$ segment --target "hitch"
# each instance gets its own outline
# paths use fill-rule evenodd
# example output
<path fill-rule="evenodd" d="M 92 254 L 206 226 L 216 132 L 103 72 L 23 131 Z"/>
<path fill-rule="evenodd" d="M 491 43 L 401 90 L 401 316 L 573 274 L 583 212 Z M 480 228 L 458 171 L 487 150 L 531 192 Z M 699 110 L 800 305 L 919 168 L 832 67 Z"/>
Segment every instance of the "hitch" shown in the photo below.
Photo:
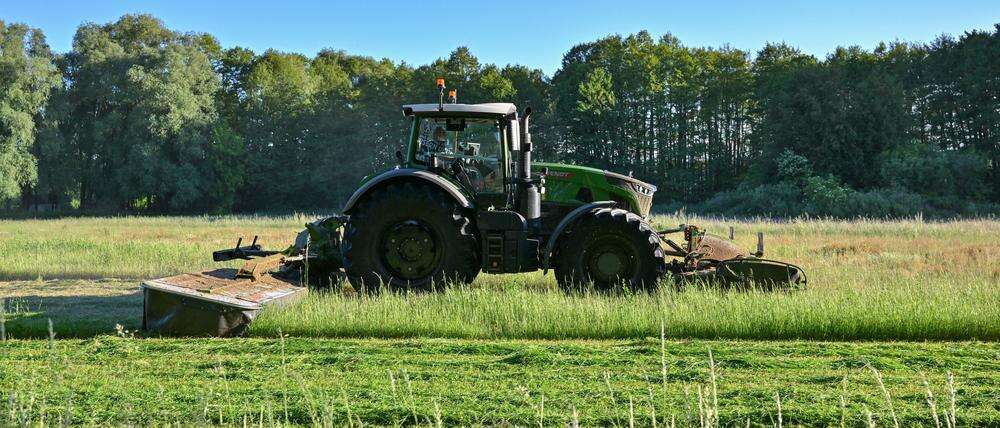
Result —
<path fill-rule="evenodd" d="M 258 257 L 264 257 L 280 253 L 280 251 L 268 250 L 263 250 L 261 246 L 257 243 L 259 237 L 255 235 L 251 244 L 247 246 L 241 246 L 243 239 L 242 237 L 238 238 L 237 242 L 234 248 L 215 251 L 212 253 L 213 261 L 218 262 L 240 259 L 247 260 Z"/>

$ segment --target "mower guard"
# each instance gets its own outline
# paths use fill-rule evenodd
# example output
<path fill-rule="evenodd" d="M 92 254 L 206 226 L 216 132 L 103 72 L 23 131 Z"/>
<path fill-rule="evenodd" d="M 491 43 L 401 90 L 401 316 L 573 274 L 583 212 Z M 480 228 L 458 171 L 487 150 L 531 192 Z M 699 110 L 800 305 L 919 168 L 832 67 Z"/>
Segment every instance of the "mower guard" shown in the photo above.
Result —
<path fill-rule="evenodd" d="M 771 260 L 750 258 L 738 258 L 720 262 L 716 267 L 718 279 L 727 284 L 739 284 L 766 289 L 792 284 L 806 284 L 806 277 L 804 271 L 797 266 L 788 263 Z"/>

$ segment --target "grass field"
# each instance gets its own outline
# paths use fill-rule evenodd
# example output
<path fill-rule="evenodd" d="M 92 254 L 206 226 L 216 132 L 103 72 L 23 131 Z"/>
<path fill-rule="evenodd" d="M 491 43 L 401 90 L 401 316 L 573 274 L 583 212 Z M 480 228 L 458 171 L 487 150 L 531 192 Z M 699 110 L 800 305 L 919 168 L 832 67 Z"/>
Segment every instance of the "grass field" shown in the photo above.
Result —
<path fill-rule="evenodd" d="M 1000 221 L 924 222 L 920 221 L 868 222 L 799 221 L 791 222 L 723 222 L 661 216 L 655 221 L 662 226 L 695 221 L 723 234 L 734 225 L 739 243 L 751 248 L 756 231 L 765 232 L 768 256 L 801 265 L 811 279 L 806 289 L 781 292 L 728 292 L 691 288 L 679 291 L 665 284 L 656 292 L 617 296 L 567 295 L 557 290 L 552 275 L 531 274 L 498 276 L 483 275 L 469 287 L 451 288 L 446 293 L 413 296 L 383 295 L 370 299 L 334 293 L 313 296 L 302 305 L 265 314 L 255 327 L 256 333 L 271 336 L 279 329 L 296 336 L 343 337 L 542 338 L 624 339 L 657 336 L 662 321 L 670 337 L 699 338 L 858 340 L 1000 340 Z M 134 329 L 139 321 L 135 312 L 122 307 L 138 304 L 137 280 L 211 267 L 210 251 L 235 244 L 235 237 L 258 234 L 265 245 L 284 247 L 308 217 L 250 218 L 130 218 L 0 222 L 0 253 L 6 256 L 0 268 L 10 319 L 8 329 L 17 336 L 45 336 L 49 317 L 63 336 L 85 336 L 108 331 L 116 322 Z M 82 322 L 76 312 L 79 305 L 94 308 L 107 305 Z"/>
<path fill-rule="evenodd" d="M 697 222 L 722 235 L 734 225 L 738 242 L 750 248 L 757 230 L 766 233 L 768 257 L 797 263 L 808 271 L 810 282 L 804 289 L 775 292 L 723 292 L 693 287 L 679 291 L 666 284 L 655 292 L 618 295 L 567 294 L 557 291 L 551 275 L 481 276 L 471 285 L 436 294 L 360 297 L 338 292 L 316 293 L 297 306 L 264 312 L 247 339 L 139 339 L 130 337 L 142 318 L 137 280 L 211 267 L 210 251 L 232 245 L 238 236 L 260 235 L 265 246 L 283 247 L 310 217 L 116 218 L 0 221 L 0 296 L 3 300 L 0 378 L 0 424 L 79 422 L 123 424 L 180 423 L 272 424 L 468 424 L 565 425 L 576 419 L 583 425 L 651 426 L 653 412 L 659 425 L 746 425 L 777 425 L 779 398 L 783 424 L 866 425 L 869 415 L 877 425 L 933 425 L 935 412 L 943 427 L 955 399 L 954 417 L 960 425 L 1000 425 L 1000 221 L 859 221 L 728 222 L 658 216 L 658 226 Z M 282 347 L 278 331 L 289 336 Z"/>

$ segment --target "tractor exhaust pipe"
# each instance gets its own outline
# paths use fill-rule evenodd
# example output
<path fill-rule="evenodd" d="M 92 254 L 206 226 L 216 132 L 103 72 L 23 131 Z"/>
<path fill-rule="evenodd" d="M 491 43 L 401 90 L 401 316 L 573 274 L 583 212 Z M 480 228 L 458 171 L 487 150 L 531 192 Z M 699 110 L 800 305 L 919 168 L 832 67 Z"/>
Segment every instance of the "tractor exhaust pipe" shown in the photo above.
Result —
<path fill-rule="evenodd" d="M 530 180 L 531 176 L 530 154 L 532 149 L 531 135 L 529 130 L 530 122 L 530 116 L 532 112 L 531 108 L 527 107 L 521 119 L 520 128 L 521 136 L 520 134 L 519 169 L 521 173 L 520 179 Z"/>
<path fill-rule="evenodd" d="M 520 121 L 520 144 L 518 164 L 517 168 L 519 175 L 517 182 L 518 197 L 517 200 L 517 211 L 524 216 L 524 218 L 530 222 L 540 218 L 540 193 L 539 186 L 541 183 L 537 180 L 533 180 L 531 176 L 531 154 L 532 148 L 531 135 L 529 129 L 530 122 L 531 108 L 527 107 Z"/>

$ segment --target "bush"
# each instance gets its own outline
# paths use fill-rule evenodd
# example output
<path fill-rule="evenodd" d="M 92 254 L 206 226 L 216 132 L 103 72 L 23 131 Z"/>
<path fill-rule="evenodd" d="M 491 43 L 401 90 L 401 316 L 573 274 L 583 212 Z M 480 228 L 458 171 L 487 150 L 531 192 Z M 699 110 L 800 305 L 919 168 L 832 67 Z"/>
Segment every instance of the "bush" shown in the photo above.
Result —
<path fill-rule="evenodd" d="M 743 217 L 763 216 L 768 217 L 794 217 L 803 215 L 839 218 L 906 218 L 920 215 L 930 218 L 944 218 L 958 216 L 995 216 L 1000 214 L 1000 205 L 991 203 L 973 203 L 954 198 L 931 198 L 900 188 L 883 188 L 862 192 L 851 189 L 827 178 L 810 177 L 811 193 L 807 194 L 798 188 L 787 183 L 757 186 L 718 193 L 707 201 L 691 207 L 691 211 L 698 214 Z M 658 212 L 676 211 L 684 207 L 676 203 L 656 207 Z"/>
<path fill-rule="evenodd" d="M 809 214 L 820 215 L 829 215 L 836 216 L 848 206 L 850 200 L 854 198 L 856 192 L 852 189 L 842 184 L 832 174 L 824 177 L 814 176 L 810 176 L 805 178 L 801 186 L 802 192 L 806 202 L 806 210 Z"/>
<path fill-rule="evenodd" d="M 797 154 L 793 151 L 789 149 L 785 149 L 777 158 L 778 177 L 779 181 L 790 183 L 801 186 L 807 180 L 813 176 L 813 170 L 807 158 Z"/>
<path fill-rule="evenodd" d="M 892 187 L 861 191 L 850 188 L 833 175 L 817 176 L 808 160 L 788 149 L 776 158 L 778 183 L 755 186 L 744 185 L 735 190 L 720 192 L 691 210 L 698 213 L 732 216 L 758 216 L 791 217 L 803 215 L 842 218 L 895 218 L 921 215 L 939 218 L 960 215 L 995 215 L 1000 209 L 996 204 L 969 202 L 986 196 L 986 164 L 982 157 L 972 152 L 941 151 L 917 142 L 896 148 L 885 155 L 883 177 Z"/>
<path fill-rule="evenodd" d="M 861 193 L 851 190 L 849 195 L 842 205 L 833 208 L 826 214 L 834 217 L 845 218 L 865 217 L 876 218 L 887 218 L 910 217 L 928 213 L 929 208 L 925 200 L 922 196 L 899 189 L 878 189 Z"/>
<path fill-rule="evenodd" d="M 966 205 L 965 201 L 982 201 L 989 193 L 988 179 L 989 161 L 974 151 L 941 150 L 919 141 L 911 141 L 887 152 L 882 162 L 881 173 L 883 181 L 890 186 L 897 187 L 935 199 L 944 206 L 951 206 L 954 210 L 956 200 L 961 205 Z"/>
<path fill-rule="evenodd" d="M 788 217 L 803 214 L 805 207 L 802 202 L 802 192 L 795 186 L 785 182 L 770 184 L 753 187 L 741 187 L 735 190 L 718 193 L 707 201 L 694 207 L 693 211 L 697 212 L 731 216 L 763 216 Z"/>

